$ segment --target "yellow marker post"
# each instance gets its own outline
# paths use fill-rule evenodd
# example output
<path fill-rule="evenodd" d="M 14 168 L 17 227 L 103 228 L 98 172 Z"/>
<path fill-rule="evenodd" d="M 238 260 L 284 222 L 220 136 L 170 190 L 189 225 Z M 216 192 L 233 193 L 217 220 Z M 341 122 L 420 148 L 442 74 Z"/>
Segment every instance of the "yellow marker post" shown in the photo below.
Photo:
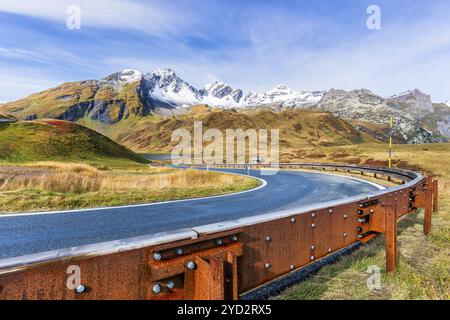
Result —
<path fill-rule="evenodd" d="M 389 168 L 392 168 L 392 145 L 393 127 L 393 117 L 391 113 L 390 118 L 390 128 L 389 145 Z"/>

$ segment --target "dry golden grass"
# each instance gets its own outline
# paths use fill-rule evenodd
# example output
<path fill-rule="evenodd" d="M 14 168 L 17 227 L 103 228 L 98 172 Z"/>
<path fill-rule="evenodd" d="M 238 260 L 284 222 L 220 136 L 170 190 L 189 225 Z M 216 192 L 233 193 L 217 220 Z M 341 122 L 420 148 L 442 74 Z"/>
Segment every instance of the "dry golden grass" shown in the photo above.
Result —
<path fill-rule="evenodd" d="M 103 205 L 114 205 L 136 203 L 204 196 L 240 191 L 257 186 L 259 182 L 250 178 L 213 172 L 202 172 L 189 169 L 185 170 L 157 167 L 143 167 L 125 170 L 100 170 L 90 165 L 74 163 L 39 162 L 20 166 L 0 166 L 0 211 L 9 212 L 23 210 L 31 210 L 88 207 Z"/>
<path fill-rule="evenodd" d="M 83 164 L 67 164 L 52 162 L 42 162 L 36 164 L 37 171 L 29 170 L 21 173 L 12 167 L 9 173 L 0 174 L 0 192 L 17 190 L 32 189 L 37 189 L 49 191 L 79 193 L 97 191 L 100 189 L 101 183 L 105 176 L 104 174 L 94 167 Z M 2 170 L 5 171 L 5 166 Z"/>
<path fill-rule="evenodd" d="M 192 170 L 182 170 L 184 171 L 175 170 L 172 172 L 148 176 L 139 176 L 132 179 L 122 176 L 108 176 L 102 179 L 99 190 L 100 192 L 109 191 L 118 191 L 138 189 L 143 190 L 156 190 L 174 188 L 187 188 L 223 186 L 231 186 L 235 180 L 233 176 L 228 175 L 212 174 L 205 172 L 200 172 Z"/>
<path fill-rule="evenodd" d="M 97 191 L 101 192 L 135 190 L 135 189 L 152 191 L 170 188 L 183 188 L 210 187 L 219 185 L 223 185 L 227 186 L 233 184 L 235 178 L 230 175 L 213 174 L 206 172 L 202 172 L 191 170 L 179 170 L 163 168 L 153 168 L 149 171 L 150 175 L 135 176 L 131 177 L 127 175 L 119 175 L 103 172 L 92 166 L 84 164 L 76 164 L 52 162 L 39 162 L 34 165 L 25 165 L 31 167 L 48 170 L 44 171 L 28 172 L 20 174 L 11 167 L 11 173 L 0 175 L 0 191 L 7 191 L 29 189 L 39 189 L 47 191 L 80 193 Z"/>

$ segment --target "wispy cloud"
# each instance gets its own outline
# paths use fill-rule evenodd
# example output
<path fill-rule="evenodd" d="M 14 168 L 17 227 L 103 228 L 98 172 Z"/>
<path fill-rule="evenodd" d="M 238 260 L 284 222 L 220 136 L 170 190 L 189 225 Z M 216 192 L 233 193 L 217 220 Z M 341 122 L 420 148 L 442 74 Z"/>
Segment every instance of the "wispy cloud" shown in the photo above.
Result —
<path fill-rule="evenodd" d="M 47 19 L 60 22 L 63 27 L 69 17 L 68 8 L 74 5 L 79 7 L 81 11 L 81 22 L 84 27 L 103 27 L 120 29 L 124 28 L 146 32 L 159 36 L 163 36 L 169 33 L 176 33 L 190 23 L 190 17 L 177 10 L 177 8 L 171 5 L 170 1 L 156 2 L 157 1 L 142 2 L 130 0 L 60 0 L 56 1 L 50 0 L 2 0 L 0 3 L 0 11 Z"/>
<path fill-rule="evenodd" d="M 63 79 L 50 77 L 38 71 L 26 68 L 20 70 L 7 68 L 0 65 L 1 72 L 0 75 L 0 103 L 11 101 L 24 96 L 24 93 L 30 93 L 42 91 L 55 86 L 61 83 Z"/>

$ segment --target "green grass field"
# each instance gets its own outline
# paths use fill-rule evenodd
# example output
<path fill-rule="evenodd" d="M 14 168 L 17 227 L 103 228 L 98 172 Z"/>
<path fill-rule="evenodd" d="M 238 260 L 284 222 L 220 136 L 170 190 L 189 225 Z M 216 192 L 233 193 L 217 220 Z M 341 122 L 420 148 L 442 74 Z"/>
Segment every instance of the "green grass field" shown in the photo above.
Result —
<path fill-rule="evenodd" d="M 112 163 L 117 162 L 148 163 L 148 161 L 126 148 L 116 143 L 108 138 L 82 126 L 68 122 L 56 120 L 41 120 L 39 121 L 31 121 L 12 123 L 0 123 L 0 163 L 18 163 L 36 161 L 76 161 L 85 162 Z"/>

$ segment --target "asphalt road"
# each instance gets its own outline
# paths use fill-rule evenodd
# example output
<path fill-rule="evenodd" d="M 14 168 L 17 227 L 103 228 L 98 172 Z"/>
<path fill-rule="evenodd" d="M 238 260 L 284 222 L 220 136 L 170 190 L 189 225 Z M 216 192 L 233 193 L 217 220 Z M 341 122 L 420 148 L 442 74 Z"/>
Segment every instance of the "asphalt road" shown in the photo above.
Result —
<path fill-rule="evenodd" d="M 250 175 L 267 180 L 267 185 L 257 190 L 244 193 L 219 197 L 127 207 L 60 212 L 56 213 L 8 216 L 0 216 L 0 259 L 10 258 L 35 253 L 89 244 L 133 237 L 197 226 L 239 218 L 290 209 L 301 206 L 316 204 L 320 202 L 340 199 L 377 190 L 373 185 L 349 178 L 317 173 L 281 171 L 274 176 L 260 176 L 260 171 L 250 171 Z M 241 170 L 222 170 L 237 173 L 247 173 Z"/>

